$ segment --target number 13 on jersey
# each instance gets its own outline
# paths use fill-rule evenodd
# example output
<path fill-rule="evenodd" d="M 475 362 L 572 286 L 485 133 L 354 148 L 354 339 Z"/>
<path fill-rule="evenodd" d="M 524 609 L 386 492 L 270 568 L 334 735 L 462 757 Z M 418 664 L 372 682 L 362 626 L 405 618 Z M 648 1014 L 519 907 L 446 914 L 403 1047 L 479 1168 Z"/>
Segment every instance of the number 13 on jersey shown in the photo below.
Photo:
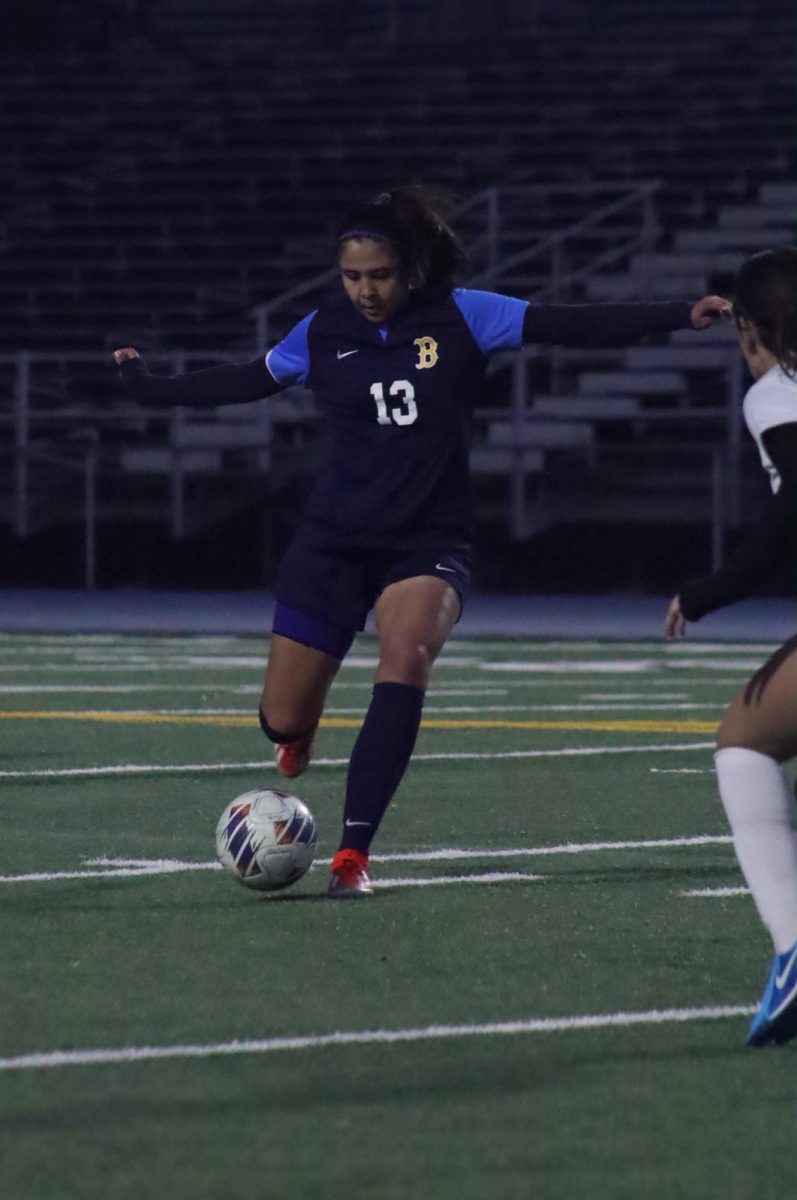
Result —
<path fill-rule="evenodd" d="M 389 388 L 389 397 L 395 399 L 400 398 L 398 404 L 389 408 L 385 399 L 384 388 L 381 382 L 374 383 L 370 388 L 370 392 L 376 404 L 377 412 L 377 422 L 381 425 L 388 425 L 393 423 L 403 426 L 413 424 L 417 418 L 417 407 L 415 401 L 415 393 L 413 385 L 407 380 L 393 381 Z"/>

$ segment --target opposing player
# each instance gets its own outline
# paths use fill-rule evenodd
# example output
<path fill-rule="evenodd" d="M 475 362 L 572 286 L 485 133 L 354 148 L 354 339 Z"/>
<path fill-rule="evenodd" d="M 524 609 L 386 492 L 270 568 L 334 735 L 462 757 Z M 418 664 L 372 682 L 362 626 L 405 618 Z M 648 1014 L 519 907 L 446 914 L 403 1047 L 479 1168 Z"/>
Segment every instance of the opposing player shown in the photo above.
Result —
<path fill-rule="evenodd" d="M 720 796 L 732 830 L 737 857 L 763 922 L 772 938 L 775 953 L 763 997 L 749 1029 L 748 1044 L 755 1046 L 785 1042 L 797 1035 L 797 840 L 794 798 L 781 766 L 797 752 L 797 637 L 792 637 L 759 670 L 728 706 L 718 732 L 715 760 Z M 721 571 L 686 583 L 669 605 L 664 628 L 670 637 L 683 636 L 687 623 L 749 594 L 786 555 L 794 562 L 797 549 L 797 248 L 787 247 L 755 255 L 743 265 L 737 278 L 733 306 L 742 351 L 755 382 L 744 397 L 744 416 L 774 490 L 764 516 Z"/>
<path fill-rule="evenodd" d="M 329 896 L 352 899 L 370 894 L 368 849 L 404 773 L 415 743 L 432 665 L 459 617 L 470 579 L 471 504 L 468 474 L 472 408 L 481 396 L 489 356 L 531 342 L 571 345 L 620 345 L 651 333 L 709 325 L 728 304 L 715 296 L 691 303 L 535 307 L 515 298 L 455 287 L 466 265 L 462 248 L 426 190 L 399 189 L 352 209 L 338 227 L 336 251 L 345 298 L 306 315 L 264 359 L 170 378 L 153 378 L 133 348 L 118 350 L 114 356 L 130 394 L 142 403 L 208 406 L 256 400 L 293 384 L 311 387 L 324 420 L 322 460 L 301 521 L 278 571 L 271 647 L 259 712 L 263 733 L 275 743 L 278 770 L 292 778 L 308 766 L 312 742 L 332 679 L 373 606 L 379 643 L 379 658 L 371 700 L 349 762 L 341 844 L 332 864 Z"/>

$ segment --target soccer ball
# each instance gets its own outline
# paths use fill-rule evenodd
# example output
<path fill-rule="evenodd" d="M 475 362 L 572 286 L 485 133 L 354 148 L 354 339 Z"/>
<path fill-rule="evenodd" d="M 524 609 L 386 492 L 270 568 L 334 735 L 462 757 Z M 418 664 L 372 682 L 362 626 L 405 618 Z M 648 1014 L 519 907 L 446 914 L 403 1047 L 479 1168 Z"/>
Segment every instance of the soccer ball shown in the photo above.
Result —
<path fill-rule="evenodd" d="M 276 789 L 256 789 L 240 795 L 227 805 L 220 817 L 216 830 L 216 852 L 221 865 L 246 886 L 259 890 L 270 891 L 287 887 L 305 874 L 313 862 L 317 839 L 315 820 L 306 805 L 295 796 Z"/>

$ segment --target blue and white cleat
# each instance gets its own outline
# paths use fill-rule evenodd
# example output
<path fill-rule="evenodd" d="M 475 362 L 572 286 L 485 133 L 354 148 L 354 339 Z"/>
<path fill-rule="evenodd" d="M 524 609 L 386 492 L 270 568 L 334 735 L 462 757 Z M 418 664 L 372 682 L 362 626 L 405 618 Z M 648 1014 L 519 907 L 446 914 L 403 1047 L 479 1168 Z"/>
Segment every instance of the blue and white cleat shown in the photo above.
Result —
<path fill-rule="evenodd" d="M 763 996 L 748 1031 L 747 1044 L 754 1047 L 786 1043 L 797 1035 L 797 942 L 783 954 L 775 954 Z"/>

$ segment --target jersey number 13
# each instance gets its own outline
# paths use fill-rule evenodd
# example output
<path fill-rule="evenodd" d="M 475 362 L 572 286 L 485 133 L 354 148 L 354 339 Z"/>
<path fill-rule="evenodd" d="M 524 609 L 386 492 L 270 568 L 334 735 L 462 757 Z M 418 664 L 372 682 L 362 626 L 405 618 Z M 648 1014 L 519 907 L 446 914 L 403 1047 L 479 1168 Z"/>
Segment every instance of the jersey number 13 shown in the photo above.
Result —
<path fill-rule="evenodd" d="M 389 409 L 385 399 L 384 388 L 381 382 L 374 383 L 370 388 L 370 392 L 376 404 L 377 412 L 377 422 L 381 425 L 388 425 L 393 423 L 403 426 L 413 424 L 416 420 L 418 415 L 415 400 L 415 393 L 413 385 L 408 380 L 399 380 L 392 383 L 389 388 L 389 398 L 400 398 L 399 403 Z"/>

